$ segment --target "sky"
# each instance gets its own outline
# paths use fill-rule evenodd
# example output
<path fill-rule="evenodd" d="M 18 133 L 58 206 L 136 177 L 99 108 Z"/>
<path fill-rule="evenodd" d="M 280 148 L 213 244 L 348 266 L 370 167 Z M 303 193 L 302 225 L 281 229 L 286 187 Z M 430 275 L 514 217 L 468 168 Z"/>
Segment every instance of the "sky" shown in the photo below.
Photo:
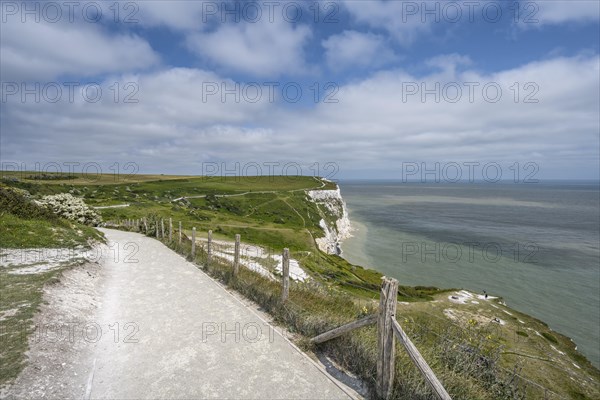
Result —
<path fill-rule="evenodd" d="M 416 179 L 447 182 L 470 180 L 529 182 L 547 179 L 598 179 L 600 167 L 600 6 L 598 1 L 386 1 L 382 0 L 302 1 L 161 1 L 27 2 L 2 0 L 0 34 L 0 161 L 3 169 L 122 174 L 151 173 L 203 175 L 317 175 L 335 179 Z"/>

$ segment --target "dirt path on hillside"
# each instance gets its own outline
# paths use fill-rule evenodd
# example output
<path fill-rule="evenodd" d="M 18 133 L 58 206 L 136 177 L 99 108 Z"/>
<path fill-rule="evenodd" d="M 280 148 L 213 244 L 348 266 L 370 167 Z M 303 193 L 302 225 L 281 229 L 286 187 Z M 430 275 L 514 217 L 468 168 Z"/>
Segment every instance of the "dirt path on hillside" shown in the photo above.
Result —
<path fill-rule="evenodd" d="M 31 347 L 29 364 L 3 398 L 118 398 L 122 399 L 165 398 L 294 398 L 319 399 L 350 398 L 352 392 L 329 376 L 325 371 L 287 340 L 278 328 L 272 326 L 256 312 L 227 291 L 196 267 L 155 240 L 135 233 L 102 229 L 110 243 L 104 247 L 100 264 L 69 271 L 65 276 L 66 280 L 50 290 L 40 323 L 73 326 L 73 335 L 62 342 L 51 341 L 46 332 Z"/>

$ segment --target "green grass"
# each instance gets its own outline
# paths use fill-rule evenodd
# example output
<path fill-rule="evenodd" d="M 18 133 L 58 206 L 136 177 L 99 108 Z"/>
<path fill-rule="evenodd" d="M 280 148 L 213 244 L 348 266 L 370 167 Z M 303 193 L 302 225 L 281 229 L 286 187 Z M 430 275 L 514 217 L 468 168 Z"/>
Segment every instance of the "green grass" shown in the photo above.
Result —
<path fill-rule="evenodd" d="M 83 197 L 88 204 L 99 205 L 130 204 L 130 207 L 99 210 L 105 220 L 114 220 L 148 218 L 151 237 L 157 220 L 172 218 L 175 228 L 180 220 L 187 235 L 196 227 L 198 238 L 205 237 L 210 228 L 215 239 L 232 240 L 235 234 L 241 234 L 243 242 L 257 244 L 277 254 L 286 246 L 312 279 L 309 283 L 292 283 L 289 303 L 279 302 L 280 284 L 242 267 L 237 279 L 232 278 L 230 264 L 214 262 L 208 271 L 215 277 L 260 305 L 287 328 L 300 334 L 300 345 L 310 349 L 307 338 L 374 311 L 378 303 L 381 273 L 348 263 L 344 258 L 319 252 L 313 239 L 322 236 L 319 219 L 332 222 L 334 216 L 322 207 L 306 200 L 306 190 L 322 187 L 321 181 L 308 177 L 267 177 L 255 179 L 225 178 L 141 176 L 136 180 L 115 183 L 104 177 L 101 184 L 81 183 L 81 178 L 65 181 L 22 180 L 8 184 L 27 190 L 35 196 L 67 192 Z M 495 303 L 514 315 L 500 314 L 489 303 L 458 305 L 448 302 L 449 291 L 431 287 L 413 287 L 400 285 L 398 300 L 407 303 L 399 305 L 398 319 L 454 399 L 531 399 L 544 398 L 539 388 L 520 378 L 515 373 L 538 383 L 567 398 L 599 399 L 598 385 L 600 374 L 566 337 L 551 331 L 543 322 Z M 328 352 L 336 361 L 362 378 L 372 389 L 375 377 L 376 343 L 375 328 L 362 329 L 320 346 L 320 350 Z M 394 398 L 431 399 L 431 393 L 405 353 L 398 346 Z M 190 244 L 187 240 L 182 246 L 167 243 L 175 250 L 189 257 Z M 506 326 L 491 326 L 482 322 L 496 316 L 506 321 Z M 460 321 L 451 321 L 444 310 L 454 310 L 462 315 Z M 205 254 L 199 249 L 195 263 L 205 265 Z M 181 196 L 205 196 L 182 201 L 172 201 Z M 324 188 L 333 190 L 336 186 L 328 182 Z M 26 222 L 21 229 L 29 229 Z"/>
<path fill-rule="evenodd" d="M 450 367 L 464 369 L 471 374 L 479 374 L 479 370 L 469 371 L 466 364 L 461 366 L 472 354 L 473 347 L 481 348 L 487 362 L 492 360 L 498 376 L 503 376 L 520 383 L 517 388 L 523 399 L 532 399 L 544 398 L 544 391 L 537 386 L 514 375 L 513 371 L 517 368 L 519 375 L 533 381 L 546 388 L 566 398 L 571 398 L 570 392 L 577 391 L 586 396 L 581 398 L 594 399 L 600 398 L 598 383 L 600 379 L 600 372 L 586 359 L 577 352 L 572 341 L 566 337 L 550 330 L 546 324 L 534 318 L 502 305 L 501 300 L 481 301 L 477 304 L 457 304 L 449 302 L 447 294 L 434 295 L 436 302 L 422 302 L 405 304 L 399 307 L 397 314 L 409 336 L 413 338 L 416 345 L 433 359 L 439 358 Z M 506 389 L 501 383 L 502 379 L 488 389 L 493 392 Z M 446 314 L 447 310 L 452 310 L 457 319 L 451 321 Z M 493 323 L 493 318 L 500 318 L 504 324 Z M 554 339 L 550 346 L 548 337 Z M 462 350 L 468 350 L 466 354 L 462 354 Z M 512 316 L 504 312 L 509 311 Z"/>
<path fill-rule="evenodd" d="M 101 240 L 102 236 L 97 230 L 87 226 L 62 220 L 58 222 L 52 222 L 40 219 L 27 219 L 18 217 L 11 214 L 0 214 L 0 243 L 2 243 L 2 248 L 72 248 L 78 246 L 87 246 L 89 239 Z"/>
<path fill-rule="evenodd" d="M 0 186 L 0 242 L 2 248 L 37 248 L 87 246 L 89 240 L 101 240 L 102 236 L 98 231 L 90 227 L 60 218 L 47 208 L 40 206 L 28 198 L 26 193 L 18 189 Z"/>
<path fill-rule="evenodd" d="M 25 365 L 25 353 L 28 348 L 28 337 L 32 332 L 32 321 L 41 304 L 44 286 L 58 281 L 61 273 L 79 262 L 74 261 L 69 265 L 64 265 L 47 272 L 35 274 L 10 274 L 11 266 L 0 268 L 0 387 L 16 377 Z M 25 197 L 22 192 L 12 190 L 5 187 L 0 187 L 0 257 L 4 256 L 1 249 L 29 249 L 90 247 L 91 241 L 100 241 L 104 239 L 100 232 L 90 227 L 68 221 L 58 217 L 46 209 L 39 206 Z"/>
<path fill-rule="evenodd" d="M 0 270 L 0 315 L 4 317 L 0 321 L 0 387 L 15 378 L 25 366 L 26 358 L 25 354 L 28 349 L 28 336 L 35 330 L 31 323 L 42 302 L 43 286 L 58 282 L 62 272 L 73 266 L 71 265 L 61 267 L 44 273 L 23 275 L 9 274 L 6 269 Z"/>

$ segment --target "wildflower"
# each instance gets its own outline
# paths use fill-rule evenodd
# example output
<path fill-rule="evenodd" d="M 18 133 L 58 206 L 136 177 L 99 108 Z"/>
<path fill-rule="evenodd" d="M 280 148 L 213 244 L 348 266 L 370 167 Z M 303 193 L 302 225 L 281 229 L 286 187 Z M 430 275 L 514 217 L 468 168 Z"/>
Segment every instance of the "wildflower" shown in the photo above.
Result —
<path fill-rule="evenodd" d="M 94 210 L 87 206 L 83 200 L 68 193 L 64 193 L 60 194 L 44 196 L 39 203 L 47 206 L 53 210 L 58 215 L 64 218 L 84 224 L 89 225 L 97 225 L 101 222 L 101 218 Z"/>

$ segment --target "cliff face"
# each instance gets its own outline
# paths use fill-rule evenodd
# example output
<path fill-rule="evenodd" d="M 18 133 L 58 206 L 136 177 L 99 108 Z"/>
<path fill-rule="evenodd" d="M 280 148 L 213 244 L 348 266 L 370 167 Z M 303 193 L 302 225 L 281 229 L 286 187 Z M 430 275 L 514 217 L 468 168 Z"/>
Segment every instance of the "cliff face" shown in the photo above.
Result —
<path fill-rule="evenodd" d="M 318 207 L 321 212 L 322 219 L 320 221 L 320 225 L 324 232 L 324 236 L 315 239 L 320 250 L 329 254 L 336 254 L 341 255 L 341 251 L 340 242 L 350 236 L 351 227 L 346 205 L 341 195 L 340 188 L 333 190 L 313 190 L 308 192 L 308 196 Z"/>

